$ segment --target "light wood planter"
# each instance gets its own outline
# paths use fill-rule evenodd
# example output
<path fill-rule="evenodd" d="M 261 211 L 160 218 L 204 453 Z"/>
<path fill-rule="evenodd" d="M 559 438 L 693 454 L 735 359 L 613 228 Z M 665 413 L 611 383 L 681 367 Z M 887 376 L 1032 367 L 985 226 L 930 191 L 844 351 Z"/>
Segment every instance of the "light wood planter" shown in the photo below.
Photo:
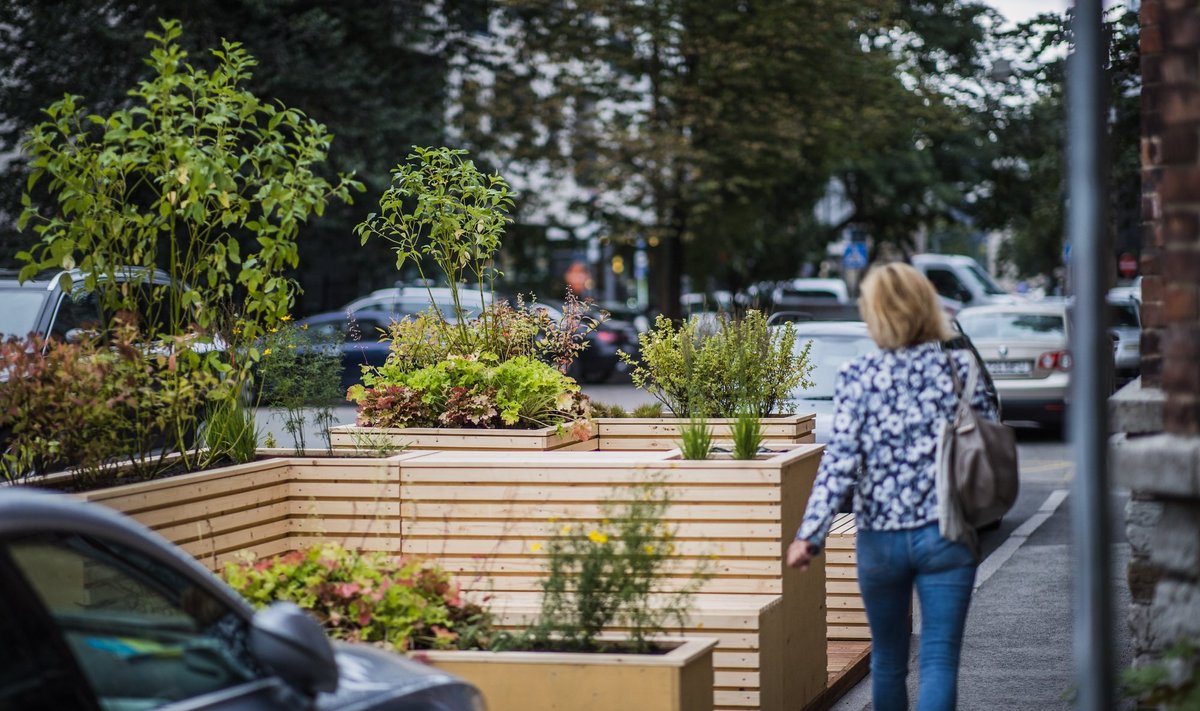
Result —
<path fill-rule="evenodd" d="M 399 465 L 408 454 L 386 459 L 295 456 L 275 458 L 147 482 L 139 482 L 86 493 L 80 496 L 128 514 L 173 542 L 213 571 L 223 570 L 225 563 L 248 551 L 259 558 L 280 554 L 312 543 L 333 540 L 355 548 L 378 538 L 393 539 L 399 534 Z"/>
<path fill-rule="evenodd" d="M 674 648 L 665 654 L 597 654 L 534 652 L 432 651 L 412 655 L 439 668 L 467 679 L 481 689 L 490 711 L 527 711 L 531 709 L 567 711 L 710 711 L 713 707 L 713 649 L 717 640 L 706 638 L 661 640 Z"/>
<path fill-rule="evenodd" d="M 671 450 L 680 445 L 680 428 L 690 421 L 685 418 L 660 417 L 656 418 L 599 418 L 595 420 L 600 450 Z M 815 442 L 815 414 L 804 414 L 762 418 L 763 444 L 799 444 Z M 730 428 L 735 419 L 730 418 L 715 418 L 707 420 L 715 440 L 727 440 L 731 437 Z"/>
<path fill-rule="evenodd" d="M 369 453 L 380 450 L 425 450 L 534 451 L 547 451 L 563 449 L 579 451 L 595 450 L 597 444 L 594 437 L 581 442 L 568 432 L 566 428 L 549 427 L 536 429 L 385 428 L 363 427 L 355 425 L 342 425 L 330 428 L 330 443 L 335 452 Z"/>
<path fill-rule="evenodd" d="M 856 526 L 853 514 L 839 514 L 834 520 L 825 544 L 827 602 L 828 606 L 827 625 L 829 638 L 837 640 L 870 640 L 870 633 L 866 617 L 865 608 L 858 585 L 856 562 Z"/>
<path fill-rule="evenodd" d="M 536 455 L 507 452 L 418 452 L 401 464 L 402 552 L 433 557 L 457 574 L 464 589 L 493 596 L 493 605 L 540 590 L 545 555 L 535 549 L 567 523 L 587 526 L 604 518 L 598 504 L 625 486 L 655 478 L 670 492 L 672 502 L 665 519 L 677 529 L 677 556 L 669 566 L 667 584 L 687 582 L 693 570 L 710 558 L 712 575 L 698 595 L 692 624 L 684 634 L 716 634 L 719 640 L 714 658 L 716 707 L 726 709 L 803 707 L 826 687 L 825 591 L 822 558 L 806 573 L 784 567 L 781 553 L 799 525 L 823 447 L 816 445 L 778 445 L 784 452 L 761 460 L 681 461 L 674 452 L 549 452 Z"/>

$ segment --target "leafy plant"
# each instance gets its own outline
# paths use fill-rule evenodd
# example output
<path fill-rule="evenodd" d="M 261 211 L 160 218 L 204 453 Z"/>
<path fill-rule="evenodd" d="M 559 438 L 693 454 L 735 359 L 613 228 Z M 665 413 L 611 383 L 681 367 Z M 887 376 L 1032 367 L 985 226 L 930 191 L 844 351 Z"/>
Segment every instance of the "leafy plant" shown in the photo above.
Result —
<path fill-rule="evenodd" d="M 22 281 L 45 269 L 75 269 L 86 290 L 97 294 L 106 313 L 130 312 L 143 316 L 144 340 L 154 343 L 190 332 L 211 345 L 185 354 L 197 363 L 187 367 L 221 374 L 216 395 L 232 399 L 241 392 L 260 353 L 257 342 L 289 312 L 297 287 L 286 273 L 297 265 L 299 226 L 313 215 L 321 215 L 329 200 L 349 202 L 351 190 L 363 187 L 345 175 L 332 183 L 319 175 L 332 138 L 322 125 L 274 101 L 263 101 L 245 89 L 256 61 L 239 44 L 226 41 L 212 53 L 217 65 L 209 71 L 190 61 L 178 41 L 183 31 L 177 21 L 163 20 L 161 35 L 151 32 L 150 77 L 129 91 L 123 107 L 106 116 L 86 114 L 79 96 L 67 96 L 45 109 L 48 120 L 32 128 L 24 145 L 31 171 L 18 226 L 31 227 L 41 241 L 19 254 Z M 189 401 L 163 400 L 175 434 L 193 430 L 196 416 Z M 57 205 L 52 211 L 40 212 L 29 196 L 35 188 L 45 188 Z M 148 283 L 155 267 L 166 270 L 173 288 L 151 288 Z M 181 437 L 176 439 L 185 467 L 197 464 Z M 181 393 L 188 385 L 178 378 L 168 389 Z"/>
<path fill-rule="evenodd" d="M 252 555 L 241 561 L 226 564 L 225 580 L 253 604 L 261 608 L 276 600 L 291 601 L 313 613 L 334 638 L 355 642 L 370 642 L 400 651 L 412 649 L 485 649 L 493 636 L 491 615 L 481 607 L 464 600 L 446 572 L 422 559 L 393 558 L 384 554 L 352 551 L 335 544 L 325 544 L 256 562 Z"/>
<path fill-rule="evenodd" d="M 392 428 L 433 426 L 435 419 L 432 408 L 424 402 L 421 392 L 404 385 L 381 384 L 368 388 L 352 387 L 347 396 L 359 405 L 357 424 L 361 426 Z"/>
<path fill-rule="evenodd" d="M 625 500 L 611 499 L 602 504 L 604 519 L 592 525 L 564 525 L 546 545 L 547 571 L 540 615 L 532 627 L 510 644 L 525 648 L 594 651 L 606 648 L 597 638 L 604 628 L 619 627 L 628 629 L 633 651 L 647 651 L 652 645 L 646 638 L 662 633 L 671 620 L 682 626 L 686 620 L 692 596 L 709 576 L 706 565 L 696 566 L 683 584 L 671 589 L 663 584 L 667 563 L 675 552 L 675 529 L 662 521 L 670 503 L 668 492 L 656 481 L 632 488 Z"/>
<path fill-rule="evenodd" d="M 200 433 L 201 442 L 212 453 L 220 458 L 226 458 L 234 463 L 243 463 L 251 461 L 255 458 L 259 437 L 259 429 L 255 421 L 253 411 L 243 406 L 239 399 L 229 400 L 225 399 L 211 403 L 206 410 Z"/>
<path fill-rule="evenodd" d="M 376 373 L 364 373 L 364 386 L 351 387 L 347 398 L 360 404 L 359 424 L 366 426 L 415 426 L 415 422 L 424 422 L 426 413 L 443 425 L 487 428 L 569 426 L 582 438 L 588 436 L 589 403 L 575 382 L 550 365 L 527 356 L 519 356 L 496 364 L 494 355 L 483 359 L 451 356 L 432 365 L 407 373 L 386 365 Z M 414 404 L 417 397 L 427 410 Z"/>
<path fill-rule="evenodd" d="M 713 444 L 713 436 L 705 418 L 700 416 L 693 416 L 689 421 L 680 426 L 681 452 L 684 459 L 693 460 L 706 460 L 711 453 Z"/>
<path fill-rule="evenodd" d="M 650 393 L 677 417 L 700 415 L 711 417 L 733 417 L 744 409 L 761 417 L 789 412 L 790 393 L 798 387 L 810 387 L 809 343 L 797 350 L 795 329 L 791 323 L 772 329 L 761 312 L 751 310 L 741 319 L 723 318 L 712 328 L 694 317 L 676 328 L 669 319 L 660 315 L 651 331 L 639 335 L 640 357 L 636 358 L 621 351 L 620 356 L 631 368 L 631 377 L 635 386 Z"/>
<path fill-rule="evenodd" d="M 398 165 L 392 172 L 392 183 L 379 200 L 379 212 L 371 214 L 354 229 L 363 244 L 373 237 L 387 241 L 395 252 L 397 269 L 413 263 L 425 284 L 431 283 L 425 272 L 425 260 L 432 261 L 443 274 L 450 289 L 454 312 L 451 320 L 441 313 L 436 323 L 445 342 L 453 344 L 453 351 L 460 354 L 489 349 L 501 334 L 481 296 L 491 292 L 496 273 L 492 265 L 492 257 L 498 250 L 513 202 L 507 182 L 498 174 L 486 175 L 479 171 L 463 150 L 414 146 L 407 163 Z M 467 326 L 467 311 L 460 298 L 459 284 L 468 279 L 478 287 L 483 328 L 474 332 Z M 430 303 L 436 303 L 430 291 Z"/>
<path fill-rule="evenodd" d="M 189 443 L 194 432 L 177 429 L 195 423 L 217 385 L 214 375 L 196 366 L 188 339 L 173 339 L 164 350 L 150 351 L 132 322 L 118 316 L 108 343 L 89 342 L 73 344 L 37 338 L 4 340 L 2 350 L 5 377 L 0 383 L 0 433 L 5 441 L 0 470 L 7 479 L 17 479 L 70 465 L 75 488 L 88 488 L 119 477 L 143 479 L 159 475 L 174 464 L 164 444 L 181 441 Z M 218 454 L 211 453 L 199 459 L 210 460 Z"/>
<path fill-rule="evenodd" d="M 603 403 L 592 401 L 591 406 L 592 416 L 598 418 L 627 418 L 631 416 L 624 407 L 614 404 Z"/>
<path fill-rule="evenodd" d="M 1141 706 L 1169 711 L 1197 711 L 1200 707 L 1200 651 L 1195 640 L 1180 639 L 1163 653 L 1162 660 L 1125 670 L 1121 677 L 1123 691 L 1126 696 L 1136 699 Z"/>
<path fill-rule="evenodd" d="M 731 425 L 731 438 L 733 442 L 733 458 L 740 460 L 750 460 L 756 458 L 763 439 L 761 420 L 757 415 L 749 412 L 744 412 L 739 414 L 735 421 Z"/>
<path fill-rule="evenodd" d="M 342 397 L 341 384 L 342 365 L 339 344 L 314 337 L 305 326 L 297 326 L 285 316 L 280 326 L 270 328 L 264 341 L 258 372 L 261 383 L 260 405 L 283 409 L 284 429 L 292 438 L 296 453 L 305 451 L 304 426 L 309 417 L 325 438 L 326 449 L 329 449 L 329 428 L 333 419 L 331 404 Z"/>

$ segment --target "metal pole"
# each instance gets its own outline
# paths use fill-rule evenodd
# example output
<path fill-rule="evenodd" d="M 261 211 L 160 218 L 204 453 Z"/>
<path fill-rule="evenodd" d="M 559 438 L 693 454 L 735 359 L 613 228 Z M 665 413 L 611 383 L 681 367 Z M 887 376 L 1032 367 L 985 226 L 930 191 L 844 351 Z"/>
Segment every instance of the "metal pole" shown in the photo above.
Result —
<path fill-rule="evenodd" d="M 1109 495 L 1107 460 L 1107 405 L 1111 343 L 1105 328 L 1104 297 L 1110 260 L 1105 247 L 1106 168 L 1105 75 L 1106 55 L 1101 0 L 1076 0 L 1073 21 L 1074 52 L 1069 61 L 1067 85 L 1069 194 L 1067 228 L 1071 245 L 1072 281 L 1075 296 L 1073 346 L 1074 363 L 1070 392 L 1069 432 L 1075 468 L 1071 511 L 1074 549 L 1074 650 L 1078 695 L 1076 708 L 1085 711 L 1105 711 L 1114 708 L 1110 546 Z"/>

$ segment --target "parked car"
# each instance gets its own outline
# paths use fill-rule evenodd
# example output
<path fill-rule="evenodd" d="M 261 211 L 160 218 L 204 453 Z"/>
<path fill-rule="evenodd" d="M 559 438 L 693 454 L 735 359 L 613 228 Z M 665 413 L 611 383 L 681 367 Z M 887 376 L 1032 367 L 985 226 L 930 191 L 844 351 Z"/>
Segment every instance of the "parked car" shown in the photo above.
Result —
<path fill-rule="evenodd" d="M 316 343 L 334 345 L 340 350 L 342 363 L 341 388 L 345 390 L 362 382 L 362 365 L 378 367 L 385 363 L 389 352 L 390 342 L 384 338 L 394 315 L 382 311 L 370 310 L 362 310 L 355 312 L 338 311 L 312 315 L 296 322 L 301 325 L 306 325 Z"/>
<path fill-rule="evenodd" d="M 329 642 L 316 620 L 291 603 L 278 603 L 257 612 L 240 596 L 176 547 L 137 523 L 109 509 L 56 494 L 11 488 L 0 491 L 0 590 L 6 603 L 0 621 L 5 643 L 0 646 L 0 708 L 27 711 L 131 711 L 157 708 L 254 711 L 302 709 L 372 711 L 479 711 L 485 707 L 478 691 L 465 681 L 400 656 L 365 646 Z"/>
<path fill-rule="evenodd" d="M 958 322 L 980 352 L 997 388 L 1006 419 L 1029 420 L 1060 429 L 1064 422 L 1073 358 L 1071 351 L 1072 330 L 1069 303 L 1061 300 L 1013 305 L 1001 305 L 967 308 L 958 314 Z M 1105 350 L 1110 358 L 1112 350 Z"/>
<path fill-rule="evenodd" d="M 1107 296 L 1109 329 L 1115 340 L 1115 347 L 1114 357 L 1118 384 L 1122 384 L 1140 375 L 1140 336 L 1141 332 L 1140 311 L 1140 297 L 1136 297 L 1132 294 L 1127 295 L 1113 288 Z"/>
<path fill-rule="evenodd" d="M 912 266 L 925 275 L 933 284 L 948 311 L 954 313 L 965 307 L 992 304 L 1019 304 L 1022 299 L 1004 290 L 992 278 L 974 259 L 961 255 L 919 254 L 912 257 Z"/>
<path fill-rule="evenodd" d="M 97 333 L 111 315 L 104 314 L 96 294 L 87 291 L 84 286 L 84 273 L 78 270 L 44 273 L 24 282 L 17 281 L 17 273 L 5 270 L 0 273 L 0 338 L 36 335 L 72 342 L 79 341 L 89 334 Z M 137 268 L 117 277 L 123 281 L 135 282 L 153 288 L 172 288 L 170 276 L 161 270 L 149 271 Z M 138 315 L 144 319 L 153 319 L 159 316 L 147 307 Z M 70 289 L 63 289 L 63 275 L 69 277 Z"/>
<path fill-rule="evenodd" d="M 402 286 L 380 289 L 347 304 L 341 309 L 343 312 L 376 311 L 387 313 L 399 318 L 424 312 L 435 306 L 445 319 L 454 319 L 453 299 L 452 290 L 446 287 Z M 487 306 L 492 304 L 492 294 L 468 287 L 458 287 L 459 304 L 466 318 L 474 318 Z"/>
<path fill-rule="evenodd" d="M 778 284 L 772 293 L 772 302 L 775 310 L 794 310 L 798 304 L 809 304 L 815 301 L 830 301 L 841 304 L 847 304 L 851 302 L 847 285 L 843 279 L 823 278 L 799 278 Z"/>
<path fill-rule="evenodd" d="M 828 442 L 833 414 L 833 397 L 837 374 L 842 366 L 859 356 L 875 352 L 878 348 L 863 321 L 808 321 L 795 323 L 797 351 L 811 342 L 809 361 L 814 367 L 810 377 L 813 383 L 812 388 L 795 390 L 791 395 L 799 413 L 811 412 L 816 414 L 815 435 L 818 442 Z M 942 345 L 949 350 L 968 350 L 975 360 L 986 388 L 998 404 L 996 389 L 975 347 L 956 324 L 952 324 L 955 335 Z"/>

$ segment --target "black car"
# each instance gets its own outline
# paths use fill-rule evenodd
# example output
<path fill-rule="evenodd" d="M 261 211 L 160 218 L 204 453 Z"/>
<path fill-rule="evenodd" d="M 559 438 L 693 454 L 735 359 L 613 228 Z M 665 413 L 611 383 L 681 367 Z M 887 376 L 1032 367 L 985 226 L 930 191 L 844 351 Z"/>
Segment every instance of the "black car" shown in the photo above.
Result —
<path fill-rule="evenodd" d="M 279 602 L 259 612 L 187 555 L 139 524 L 100 505 L 80 502 L 62 495 L 11 488 L 0 491 L 0 594 L 5 603 L 0 615 L 0 709 L 7 711 L 139 711 L 158 708 L 253 711 L 306 709 L 372 711 L 480 711 L 485 707 L 477 690 L 465 681 L 405 658 L 370 647 L 329 642 L 317 622 L 295 605 Z"/>

